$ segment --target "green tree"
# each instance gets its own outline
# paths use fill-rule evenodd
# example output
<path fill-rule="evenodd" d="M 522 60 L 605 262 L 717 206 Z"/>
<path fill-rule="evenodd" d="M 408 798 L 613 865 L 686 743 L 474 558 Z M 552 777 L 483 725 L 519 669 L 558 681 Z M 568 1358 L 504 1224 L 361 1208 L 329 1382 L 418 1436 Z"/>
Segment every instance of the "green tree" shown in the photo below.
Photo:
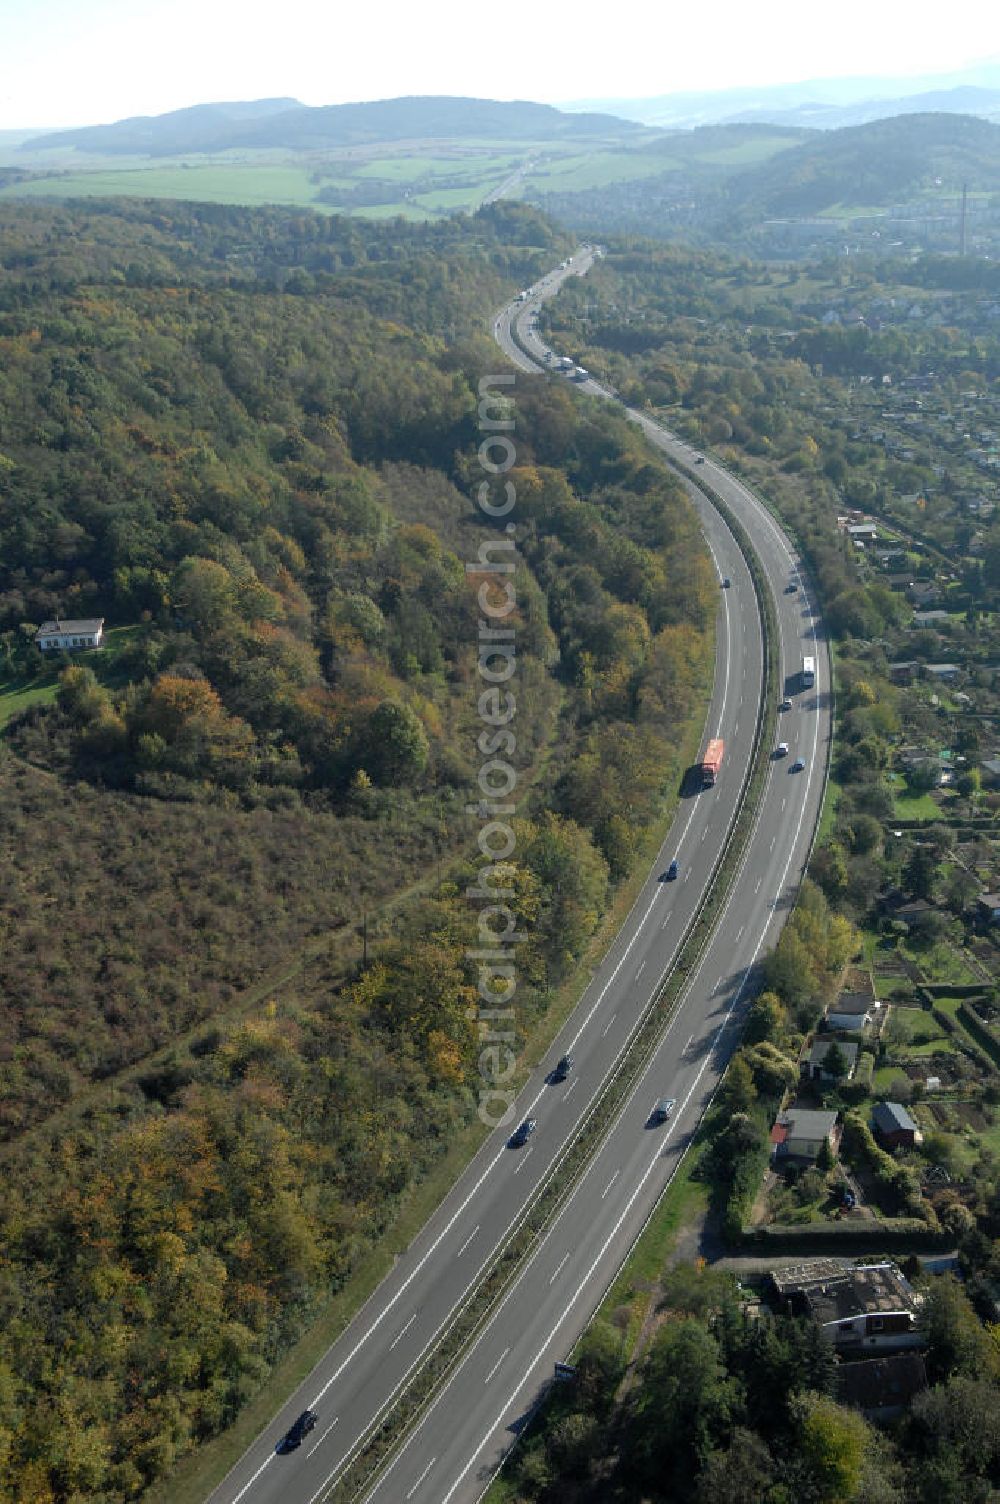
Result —
<path fill-rule="evenodd" d="M 780 1498 L 780 1494 L 772 1491 L 778 1479 L 778 1469 L 764 1441 L 754 1432 L 743 1427 L 735 1427 L 728 1447 L 710 1455 L 697 1478 L 694 1497 L 697 1504 L 766 1504 Z"/>
<path fill-rule="evenodd" d="M 429 756 L 429 744 L 421 719 L 411 707 L 396 700 L 385 700 L 376 709 L 369 720 L 358 762 L 378 785 L 395 787 L 414 783 L 426 769 Z"/>
<path fill-rule="evenodd" d="M 755 1044 L 765 1041 L 778 1042 L 787 1028 L 787 1015 L 776 993 L 772 991 L 763 991 L 756 996 L 749 1011 L 743 1040 L 748 1044 Z"/>
<path fill-rule="evenodd" d="M 738 1051 L 732 1058 L 719 1091 L 719 1102 L 728 1113 L 748 1113 L 757 1099 L 757 1089 L 754 1083 L 753 1074 L 743 1051 Z"/>
<path fill-rule="evenodd" d="M 929 1375 L 933 1382 L 958 1376 L 978 1378 L 988 1375 L 995 1381 L 1000 1377 L 1000 1352 L 979 1321 L 963 1289 L 951 1275 L 934 1279 L 925 1294 L 923 1317 L 927 1340 L 926 1358 Z"/>
<path fill-rule="evenodd" d="M 929 844 L 919 843 L 914 845 L 904 871 L 904 882 L 908 892 L 916 899 L 932 900 L 938 866 L 937 859 Z"/>
<path fill-rule="evenodd" d="M 713 1449 L 728 1438 L 730 1423 L 740 1404 L 740 1386 L 727 1375 L 717 1340 L 697 1318 L 685 1318 L 668 1322 L 657 1335 L 643 1370 L 643 1381 L 637 1406 L 630 1466 L 659 1491 L 669 1493 L 671 1484 L 694 1475 Z"/>
<path fill-rule="evenodd" d="M 850 1068 L 848 1059 L 845 1053 L 835 1040 L 829 1047 L 823 1057 L 822 1064 L 824 1072 L 833 1078 L 836 1084 L 842 1081 L 847 1077 Z"/>
<path fill-rule="evenodd" d="M 798 1450 L 804 1461 L 819 1504 L 846 1504 L 855 1497 L 862 1479 L 866 1451 L 869 1444 L 869 1429 L 861 1416 L 838 1405 L 830 1398 L 804 1394 L 796 1406 L 799 1431 Z"/>

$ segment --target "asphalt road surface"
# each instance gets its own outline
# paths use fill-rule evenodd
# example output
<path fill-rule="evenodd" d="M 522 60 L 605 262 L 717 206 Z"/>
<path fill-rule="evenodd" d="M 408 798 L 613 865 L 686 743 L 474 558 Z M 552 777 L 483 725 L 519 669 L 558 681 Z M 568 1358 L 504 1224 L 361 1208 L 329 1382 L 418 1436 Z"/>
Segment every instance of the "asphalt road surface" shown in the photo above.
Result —
<path fill-rule="evenodd" d="M 771 583 L 780 622 L 782 669 L 794 707 L 780 717 L 780 739 L 789 742 L 789 757 L 772 761 L 762 806 L 736 882 L 711 940 L 677 1003 L 662 1042 L 558 1216 L 446 1386 L 388 1467 L 362 1497 L 383 1504 L 469 1504 L 480 1497 L 552 1377 L 554 1362 L 565 1359 L 671 1178 L 739 1037 L 752 964 L 775 941 L 793 901 L 820 809 L 830 731 L 829 658 L 798 559 L 770 515 L 737 481 L 707 458 L 701 471 L 744 523 Z M 340 1338 L 211 1497 L 211 1504 L 319 1504 L 485 1268 L 556 1159 L 570 1143 L 669 970 L 726 838 L 751 752 L 762 685 L 762 632 L 747 566 L 721 517 L 689 483 L 720 580 L 716 675 L 705 736 L 723 736 L 727 753 L 716 788 L 682 798 L 676 819 L 642 890 L 574 1013 L 519 1095 L 514 1121 L 533 1115 L 539 1128 L 520 1150 L 507 1147 L 508 1126 L 493 1133 L 416 1239 Z M 497 316 L 493 332 L 512 360 L 524 370 L 547 369 L 544 348 L 527 327 L 540 300 L 555 293 L 565 276 L 586 273 L 592 257 L 586 249 Z M 275 1450 L 293 1418 L 307 1406 L 318 1413 L 317 1429 L 289 1454 Z M 691 466 L 694 453 L 641 413 L 631 414 L 660 449 Z M 816 686 L 794 692 L 804 654 L 817 658 Z M 667 1124 L 650 1126 L 650 1108 L 664 1094 L 677 1100 Z M 565 1082 L 548 1081 L 555 1062 L 568 1051 L 576 1062 Z M 514 321 L 535 358 L 526 357 L 510 338 Z M 611 395 L 590 379 L 578 384 L 593 396 Z M 674 857 L 680 866 L 675 882 L 661 880 Z M 805 760 L 803 772 L 789 771 L 797 756 Z"/>

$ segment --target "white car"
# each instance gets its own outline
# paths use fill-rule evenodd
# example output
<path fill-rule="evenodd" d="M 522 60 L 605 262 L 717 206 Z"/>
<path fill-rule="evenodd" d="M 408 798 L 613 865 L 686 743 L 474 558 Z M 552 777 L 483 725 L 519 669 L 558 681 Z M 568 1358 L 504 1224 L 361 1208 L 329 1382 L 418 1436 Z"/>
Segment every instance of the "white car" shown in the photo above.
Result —
<path fill-rule="evenodd" d="M 789 744 L 786 742 L 780 742 L 775 749 L 775 757 L 780 758 L 787 756 L 789 751 Z"/>

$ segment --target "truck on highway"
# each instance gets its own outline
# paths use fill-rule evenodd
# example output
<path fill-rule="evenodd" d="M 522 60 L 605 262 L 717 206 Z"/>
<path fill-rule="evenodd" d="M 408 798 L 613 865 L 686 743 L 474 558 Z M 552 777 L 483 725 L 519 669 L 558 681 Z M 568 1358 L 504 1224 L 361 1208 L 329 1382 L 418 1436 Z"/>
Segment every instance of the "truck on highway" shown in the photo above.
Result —
<path fill-rule="evenodd" d="M 588 379 L 588 373 L 584 367 L 576 366 L 572 374 L 572 380 L 581 381 Z"/>
<path fill-rule="evenodd" d="M 809 688 L 814 686 L 815 682 L 815 658 L 806 655 L 803 659 L 801 675 L 802 688 Z"/>
<path fill-rule="evenodd" d="M 574 370 L 574 363 L 571 358 L 565 356 L 560 358 L 559 363 L 559 369 L 565 372 L 570 372 Z"/>
<path fill-rule="evenodd" d="M 724 743 L 722 739 L 714 738 L 709 741 L 701 766 L 702 788 L 708 788 L 714 786 L 721 768 L 724 752 Z"/>

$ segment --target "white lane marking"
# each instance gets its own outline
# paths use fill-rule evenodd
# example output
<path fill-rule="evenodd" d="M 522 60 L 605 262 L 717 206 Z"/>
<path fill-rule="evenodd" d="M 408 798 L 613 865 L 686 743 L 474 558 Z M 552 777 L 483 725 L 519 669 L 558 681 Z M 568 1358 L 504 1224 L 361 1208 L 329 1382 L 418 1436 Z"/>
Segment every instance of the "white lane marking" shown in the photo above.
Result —
<path fill-rule="evenodd" d="M 737 932 L 735 939 L 737 943 L 742 936 L 746 928 L 745 924 L 740 926 L 739 930 Z"/>
<path fill-rule="evenodd" d="M 635 974 L 635 980 L 637 981 L 640 976 L 645 968 L 646 964 L 647 964 L 645 959 L 639 966 Z"/>
<path fill-rule="evenodd" d="M 307 1457 L 311 1457 L 318 1449 L 322 1444 L 330 1433 L 339 1422 L 339 1417 L 335 1417 L 334 1419 L 307 1453 Z"/>
<path fill-rule="evenodd" d="M 402 1339 L 406 1332 L 417 1318 L 417 1313 L 415 1312 L 400 1331 L 390 1345 L 389 1349 L 391 1352 Z"/>
<path fill-rule="evenodd" d="M 710 827 L 706 826 L 702 833 L 701 842 L 704 842 L 709 832 L 709 828 Z"/>
<path fill-rule="evenodd" d="M 550 1285 L 554 1282 L 570 1257 L 568 1251 L 564 1256 L 548 1281 Z"/>
<path fill-rule="evenodd" d="M 605 1189 L 602 1193 L 601 1198 L 602 1202 L 606 1198 L 616 1181 L 619 1177 L 620 1173 L 620 1168 L 615 1171 L 615 1172 Z"/>
<path fill-rule="evenodd" d="M 684 1052 L 685 1054 L 694 1041 L 695 1037 L 693 1032 L 684 1046 Z"/>
<path fill-rule="evenodd" d="M 563 1096 L 563 1101 L 567 1100 L 575 1088 L 578 1083 L 579 1078 L 576 1078 L 567 1089 Z"/>
<path fill-rule="evenodd" d="M 233 1504 L 238 1504 L 253 1486 L 264 1471 L 274 1458 L 276 1453 L 272 1450 L 258 1470 L 234 1498 Z"/>
<path fill-rule="evenodd" d="M 606 1036 L 612 1025 L 617 1014 L 613 1012 L 602 1031 L 602 1038 Z"/>
<path fill-rule="evenodd" d="M 665 929 L 670 922 L 673 916 L 671 912 L 668 912 L 665 916 L 660 926 L 661 930 Z"/>
<path fill-rule="evenodd" d="M 510 1350 L 509 1345 L 500 1356 L 486 1377 L 484 1382 L 487 1386 L 496 1373 L 504 1359 L 508 1354 Z"/>
<path fill-rule="evenodd" d="M 456 1258 L 461 1257 L 468 1247 L 480 1229 L 480 1225 L 478 1223 L 457 1252 Z"/>
<path fill-rule="evenodd" d="M 583 1019 L 577 1031 L 568 1044 L 566 1053 L 571 1053 L 581 1037 L 627 959 L 660 895 L 662 885 L 657 884 L 644 913 L 620 958 L 592 1005 Z M 693 805 L 678 842 L 678 848 L 683 844 L 695 812 L 696 801 L 692 801 Z M 631 916 L 631 910 L 625 924 Z"/>
<path fill-rule="evenodd" d="M 782 800 L 781 808 L 783 812 L 787 804 L 787 795 Z"/>
<path fill-rule="evenodd" d="M 759 892 L 762 885 L 763 878 L 762 877 L 757 880 L 754 890 L 755 894 Z"/>
<path fill-rule="evenodd" d="M 309 1403 L 309 1408 L 315 1409 L 329 1390 L 390 1314 L 445 1238 L 450 1232 L 491 1172 L 507 1152 L 505 1143 L 488 1164 L 463 1201 L 393 1296 L 339 1364 L 330 1377 Z"/>
<path fill-rule="evenodd" d="M 406 1497 L 407 1500 L 411 1499 L 424 1481 L 437 1460 L 436 1457 L 431 1459 L 427 1466 L 411 1489 L 407 1492 Z"/>
<path fill-rule="evenodd" d="M 514 1171 L 514 1174 L 518 1174 L 532 1154 L 534 1146 L 530 1146 L 519 1158 L 519 1161 Z"/>
<path fill-rule="evenodd" d="M 684 880 L 685 884 L 689 879 L 691 875 L 690 870 L 685 874 Z"/>

